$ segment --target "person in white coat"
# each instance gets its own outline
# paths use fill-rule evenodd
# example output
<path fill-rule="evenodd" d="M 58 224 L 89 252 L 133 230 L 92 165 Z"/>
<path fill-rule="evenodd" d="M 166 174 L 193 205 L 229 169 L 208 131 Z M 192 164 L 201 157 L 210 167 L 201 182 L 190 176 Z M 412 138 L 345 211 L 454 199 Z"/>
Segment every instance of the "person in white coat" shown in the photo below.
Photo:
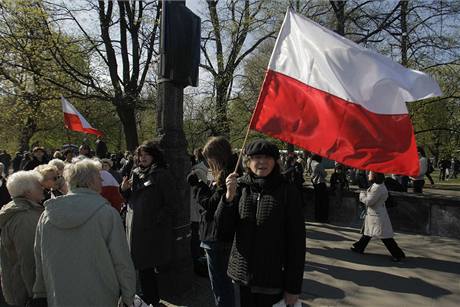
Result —
<path fill-rule="evenodd" d="M 370 172 L 368 178 L 372 185 L 368 190 L 360 193 L 360 202 L 365 204 L 367 211 L 364 222 L 364 233 L 360 240 L 354 243 L 351 249 L 352 251 L 363 254 L 366 247 L 371 239 L 372 238 L 380 238 L 392 256 L 392 261 L 398 262 L 405 258 L 405 254 L 399 247 L 393 237 L 394 235 L 391 222 L 384 204 L 388 197 L 388 191 L 384 183 L 385 178 L 384 174 L 374 172 Z"/>

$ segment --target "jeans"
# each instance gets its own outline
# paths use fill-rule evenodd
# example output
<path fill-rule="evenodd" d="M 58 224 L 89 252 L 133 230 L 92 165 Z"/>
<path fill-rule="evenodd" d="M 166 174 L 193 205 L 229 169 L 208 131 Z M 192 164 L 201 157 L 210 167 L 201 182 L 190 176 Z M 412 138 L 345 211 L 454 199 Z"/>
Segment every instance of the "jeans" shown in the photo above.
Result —
<path fill-rule="evenodd" d="M 227 272 L 229 257 L 231 248 L 229 244 L 221 243 L 213 243 L 210 248 L 206 248 L 205 250 L 208 262 L 208 269 L 211 286 L 215 299 L 216 306 L 221 307 L 235 307 L 234 290 L 234 286 L 230 278 L 228 277 Z"/>
<path fill-rule="evenodd" d="M 413 183 L 413 189 L 414 193 L 423 193 L 423 189 L 425 182 L 425 180 L 414 180 Z"/>

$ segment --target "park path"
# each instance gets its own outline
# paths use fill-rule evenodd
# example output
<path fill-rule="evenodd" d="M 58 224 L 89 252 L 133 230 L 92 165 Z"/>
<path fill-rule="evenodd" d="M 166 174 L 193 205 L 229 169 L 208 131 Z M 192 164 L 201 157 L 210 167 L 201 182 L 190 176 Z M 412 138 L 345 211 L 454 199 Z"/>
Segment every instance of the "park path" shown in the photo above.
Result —
<path fill-rule="evenodd" d="M 415 307 L 433 306 L 448 307 L 460 306 L 460 240 L 440 237 L 397 233 L 395 239 L 408 256 L 403 263 L 394 263 L 390 261 L 388 253 L 380 240 L 371 241 L 364 255 L 356 254 L 348 250 L 352 243 L 360 237 L 358 229 L 327 224 L 306 223 L 307 235 L 307 249 L 303 288 L 301 298 L 305 306 L 400 306 Z M 164 303 L 168 306 L 209 307 L 214 306 L 207 278 L 194 277 L 192 285 L 188 291 Z"/>

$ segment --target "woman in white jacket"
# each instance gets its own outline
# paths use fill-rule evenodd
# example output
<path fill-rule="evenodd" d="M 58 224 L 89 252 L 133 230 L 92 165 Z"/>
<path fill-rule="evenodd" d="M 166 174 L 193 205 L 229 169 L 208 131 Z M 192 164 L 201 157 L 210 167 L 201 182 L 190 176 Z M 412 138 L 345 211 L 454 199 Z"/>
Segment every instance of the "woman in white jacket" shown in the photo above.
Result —
<path fill-rule="evenodd" d="M 388 197 L 388 191 L 384 183 L 385 178 L 383 174 L 374 172 L 370 172 L 368 177 L 369 181 L 373 183 L 369 189 L 360 193 L 360 201 L 366 205 L 367 212 L 364 223 L 364 233 L 360 240 L 354 243 L 350 250 L 359 253 L 364 253 L 364 250 L 372 237 L 381 239 L 392 256 L 392 261 L 398 262 L 405 258 L 405 254 L 398 246 L 393 237 L 394 235 L 391 222 L 384 204 Z"/>

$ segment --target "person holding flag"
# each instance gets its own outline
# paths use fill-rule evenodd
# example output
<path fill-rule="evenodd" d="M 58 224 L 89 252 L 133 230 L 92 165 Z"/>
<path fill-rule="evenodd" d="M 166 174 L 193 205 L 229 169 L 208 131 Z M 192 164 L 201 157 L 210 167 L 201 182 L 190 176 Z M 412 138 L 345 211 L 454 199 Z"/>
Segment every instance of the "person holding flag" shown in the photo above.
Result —
<path fill-rule="evenodd" d="M 305 257 L 305 231 L 300 190 L 293 184 L 288 182 L 281 174 L 279 162 L 279 150 L 275 145 L 266 140 L 258 139 L 247 145 L 244 151 L 244 159 L 243 164 L 246 170 L 246 174 L 239 178 L 237 173 L 230 174 L 226 179 L 226 193 L 222 197 L 215 214 L 215 218 L 219 229 L 226 233 L 235 233 L 228 266 L 228 274 L 233 281 L 240 286 L 240 307 L 270 307 L 284 299 L 284 304 L 293 305 L 298 301 L 302 286 Z"/>

